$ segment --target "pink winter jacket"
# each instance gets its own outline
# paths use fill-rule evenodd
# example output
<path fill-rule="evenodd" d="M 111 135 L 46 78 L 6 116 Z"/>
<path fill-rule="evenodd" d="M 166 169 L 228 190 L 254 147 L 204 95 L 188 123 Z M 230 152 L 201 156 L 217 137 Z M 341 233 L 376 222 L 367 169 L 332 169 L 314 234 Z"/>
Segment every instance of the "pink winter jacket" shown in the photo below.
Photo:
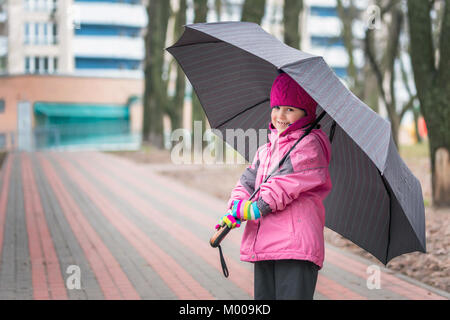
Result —
<path fill-rule="evenodd" d="M 328 168 L 331 155 L 330 141 L 321 129 L 314 129 L 292 151 L 280 169 L 264 184 L 252 200 L 257 200 L 262 215 L 260 219 L 247 221 L 243 235 L 240 252 L 242 261 L 278 260 L 284 259 L 310 260 L 322 269 L 324 257 L 324 237 L 323 232 L 325 221 L 325 212 L 323 201 L 330 191 L 332 186 Z M 304 132 L 303 128 L 284 135 L 279 136 L 274 128 L 269 135 L 269 142 L 259 148 L 251 165 L 245 171 L 231 193 L 227 208 L 231 208 L 234 200 L 247 200 L 253 192 L 273 169 L 301 136 Z"/>

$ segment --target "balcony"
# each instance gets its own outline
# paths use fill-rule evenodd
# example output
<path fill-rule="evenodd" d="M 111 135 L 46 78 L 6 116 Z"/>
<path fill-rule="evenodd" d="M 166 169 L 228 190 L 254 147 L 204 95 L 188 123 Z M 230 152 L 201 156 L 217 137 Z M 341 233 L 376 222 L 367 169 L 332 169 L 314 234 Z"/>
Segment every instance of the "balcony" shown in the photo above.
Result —
<path fill-rule="evenodd" d="M 73 50 L 74 56 L 79 57 L 110 58 L 117 58 L 141 60 L 144 59 L 145 47 L 143 38 L 116 37 L 112 36 L 108 37 L 86 36 L 75 36 L 73 42 Z"/>
<path fill-rule="evenodd" d="M 145 27 L 147 24 L 147 14 L 144 6 L 124 3 L 92 2 L 77 2 L 72 6 L 74 7 L 75 19 L 77 24 L 86 24 L 97 25 L 101 24 L 110 25 L 121 25 L 135 27 Z"/>

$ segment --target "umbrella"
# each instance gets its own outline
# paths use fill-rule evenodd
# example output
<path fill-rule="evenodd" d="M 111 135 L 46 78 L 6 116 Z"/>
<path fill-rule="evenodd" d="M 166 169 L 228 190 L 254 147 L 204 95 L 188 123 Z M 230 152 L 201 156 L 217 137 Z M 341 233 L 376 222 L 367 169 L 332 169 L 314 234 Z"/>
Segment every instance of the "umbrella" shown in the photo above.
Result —
<path fill-rule="evenodd" d="M 245 22 L 221 22 L 186 25 L 183 35 L 175 44 L 167 49 L 179 63 L 193 87 L 198 97 L 212 128 L 220 130 L 226 142 L 242 153 L 247 160 L 252 160 L 258 147 L 267 141 L 258 137 L 257 143 L 247 144 L 244 152 L 240 150 L 235 136 L 227 138 L 226 129 L 267 129 L 271 111 L 269 98 L 271 85 L 280 71 L 287 73 L 305 89 L 318 103 L 317 114 L 325 113 L 320 126 L 329 136 L 332 143 L 332 156 L 330 164 L 330 172 L 333 188 L 324 202 L 326 213 L 325 226 L 335 231 L 367 251 L 385 264 L 395 257 L 413 251 L 426 252 L 424 205 L 420 183 L 400 158 L 392 137 L 390 123 L 371 110 L 367 105 L 356 97 L 340 80 L 322 57 L 303 52 L 286 45 L 265 31 L 257 24 Z"/>

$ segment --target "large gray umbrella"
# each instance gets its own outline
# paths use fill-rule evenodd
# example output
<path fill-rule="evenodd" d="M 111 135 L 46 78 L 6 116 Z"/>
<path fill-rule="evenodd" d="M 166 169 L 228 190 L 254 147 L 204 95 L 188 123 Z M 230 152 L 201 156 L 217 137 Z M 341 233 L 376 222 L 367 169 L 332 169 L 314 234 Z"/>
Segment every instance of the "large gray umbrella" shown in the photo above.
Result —
<path fill-rule="evenodd" d="M 265 31 L 258 24 L 243 22 L 226 22 L 222 23 L 204 23 L 187 25 L 181 38 L 172 46 L 167 49 L 178 61 L 192 85 L 212 127 L 221 131 L 227 142 L 239 150 L 235 137 L 227 138 L 225 129 L 267 129 L 270 119 L 269 95 L 271 86 L 280 69 L 299 83 L 318 103 L 317 113 L 327 112 L 321 122 L 322 128 L 332 139 L 332 153 L 330 171 L 333 188 L 324 203 L 326 210 L 326 226 L 342 235 L 369 252 L 385 264 L 393 258 L 402 254 L 415 251 L 425 252 L 425 219 L 423 198 L 420 184 L 399 156 L 391 134 L 391 125 L 372 110 L 344 86 L 322 57 L 309 54 L 287 46 Z M 259 145 L 266 142 L 260 138 L 256 144 L 247 145 L 243 154 L 247 160 L 251 160 Z"/>

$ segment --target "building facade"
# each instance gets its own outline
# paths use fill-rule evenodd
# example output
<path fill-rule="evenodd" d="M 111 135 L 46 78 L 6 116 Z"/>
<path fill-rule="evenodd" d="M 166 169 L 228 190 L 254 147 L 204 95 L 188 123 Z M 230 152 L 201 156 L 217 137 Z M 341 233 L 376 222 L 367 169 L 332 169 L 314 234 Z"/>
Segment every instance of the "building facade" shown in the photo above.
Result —
<path fill-rule="evenodd" d="M 147 23 L 147 16 L 144 5 L 138 0 L 6 0 L 1 2 L 0 11 L 0 148 L 17 148 L 21 149 L 59 147 L 119 147 L 136 146 L 139 139 L 142 106 L 140 100 L 143 90 L 142 61 L 144 57 L 143 31 Z"/>
<path fill-rule="evenodd" d="M 143 30 L 147 23 L 147 16 L 145 8 L 139 0 L 9 0 L 3 4 L 3 9 L 0 13 L 0 57 L 3 57 L 3 72 L 10 75 L 27 73 L 48 74 L 64 74 L 88 76 L 142 78 L 142 70 L 141 66 L 144 55 L 144 49 Z"/>
<path fill-rule="evenodd" d="M 63 149 L 127 149 L 139 147 L 142 118 L 142 105 L 140 97 L 143 90 L 143 81 L 139 79 L 129 79 L 52 75 L 23 74 L 21 75 L 0 76 L 0 149 L 11 149 L 28 150 L 54 148 Z"/>

